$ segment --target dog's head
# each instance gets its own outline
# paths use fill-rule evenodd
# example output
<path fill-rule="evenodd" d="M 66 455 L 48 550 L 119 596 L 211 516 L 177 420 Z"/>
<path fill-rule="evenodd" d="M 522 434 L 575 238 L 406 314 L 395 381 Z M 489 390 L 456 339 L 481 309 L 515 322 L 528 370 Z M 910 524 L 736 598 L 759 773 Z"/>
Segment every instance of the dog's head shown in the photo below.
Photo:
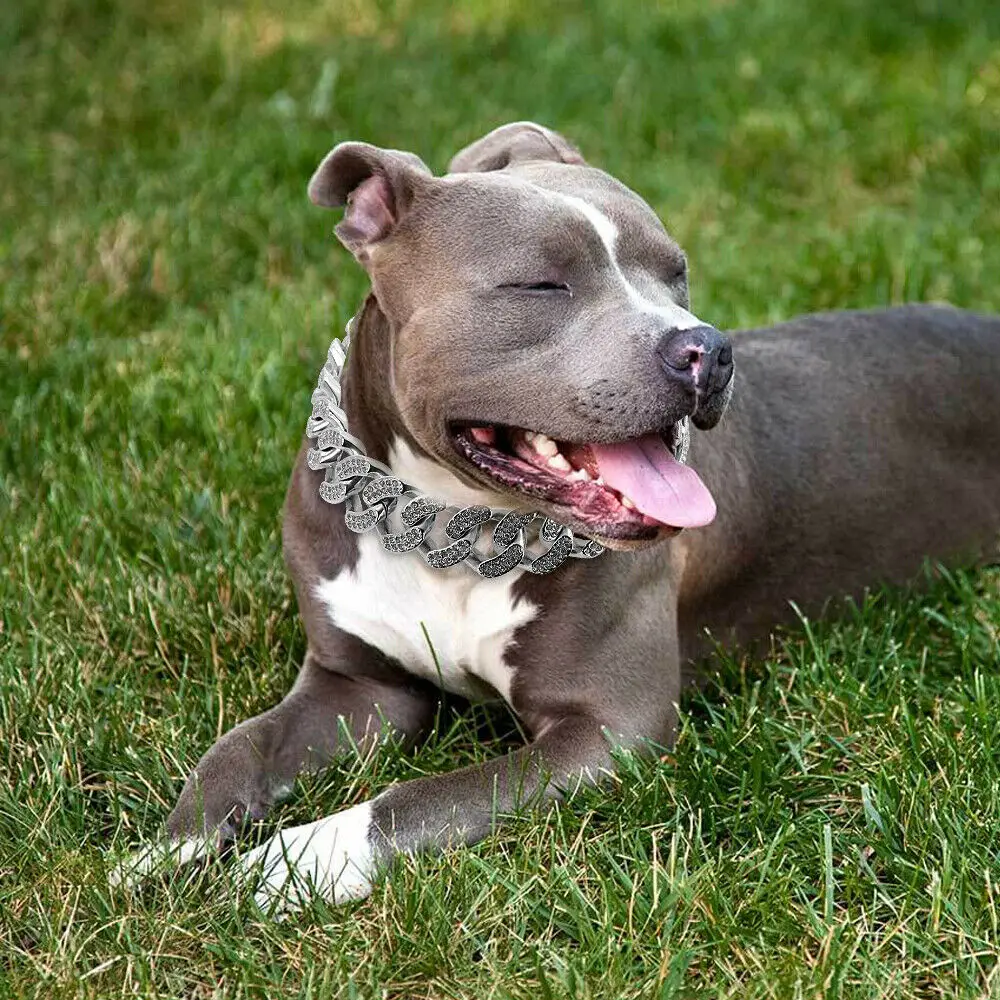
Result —
<path fill-rule="evenodd" d="M 340 144 L 321 162 L 308 187 L 315 204 L 347 209 L 335 233 L 367 271 L 391 341 L 384 352 L 394 405 L 415 449 L 432 458 L 466 486 L 475 486 L 521 510 L 537 509 L 614 548 L 636 547 L 712 520 L 715 503 L 695 472 L 684 465 L 689 420 L 702 430 L 715 426 L 728 404 L 734 372 L 730 343 L 689 311 L 686 257 L 645 202 L 625 185 L 585 162 L 579 151 L 561 136 L 531 122 L 499 128 L 457 154 L 446 176 L 437 177 L 413 154 L 352 142 Z"/>

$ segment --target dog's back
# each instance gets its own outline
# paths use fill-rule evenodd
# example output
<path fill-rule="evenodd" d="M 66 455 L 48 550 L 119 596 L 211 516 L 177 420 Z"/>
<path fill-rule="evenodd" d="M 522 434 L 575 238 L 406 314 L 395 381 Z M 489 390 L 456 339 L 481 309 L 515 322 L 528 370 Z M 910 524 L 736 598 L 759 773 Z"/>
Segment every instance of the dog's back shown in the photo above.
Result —
<path fill-rule="evenodd" d="M 790 615 L 790 601 L 813 613 L 833 594 L 855 594 L 880 583 L 903 583 L 915 576 L 925 558 L 968 560 L 996 554 L 1000 529 L 1000 319 L 948 307 L 912 305 L 888 309 L 817 314 L 733 335 L 739 374 L 733 402 L 723 424 L 711 434 L 695 437 L 692 460 L 720 501 L 717 523 L 684 539 L 686 553 L 681 616 L 690 620 L 688 648 L 697 651 L 696 633 L 707 626 L 719 636 L 745 640 Z"/>

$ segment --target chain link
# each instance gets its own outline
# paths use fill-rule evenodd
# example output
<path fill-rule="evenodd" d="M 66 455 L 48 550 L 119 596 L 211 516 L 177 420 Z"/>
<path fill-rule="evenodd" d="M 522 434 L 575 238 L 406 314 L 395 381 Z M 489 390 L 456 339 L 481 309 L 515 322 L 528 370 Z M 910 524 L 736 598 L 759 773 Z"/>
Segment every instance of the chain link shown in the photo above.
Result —
<path fill-rule="evenodd" d="M 399 553 L 418 551 L 429 566 L 444 569 L 464 562 L 484 578 L 496 578 L 521 567 L 538 575 L 549 573 L 570 558 L 591 559 L 603 553 L 604 547 L 543 515 L 475 505 L 459 509 L 426 496 L 393 475 L 392 470 L 367 455 L 364 445 L 347 431 L 347 416 L 341 407 L 341 376 L 353 330 L 353 318 L 347 325 L 344 340 L 334 340 L 312 396 L 312 412 L 305 431 L 313 446 L 307 452 L 307 463 L 312 471 L 326 470 L 318 493 L 328 504 L 346 504 L 345 525 L 356 534 L 376 530 L 386 550 Z M 443 521 L 446 543 L 435 547 L 428 538 Z M 532 545 L 543 547 L 536 555 L 528 553 Z M 482 537 L 492 527 L 490 539 Z"/>

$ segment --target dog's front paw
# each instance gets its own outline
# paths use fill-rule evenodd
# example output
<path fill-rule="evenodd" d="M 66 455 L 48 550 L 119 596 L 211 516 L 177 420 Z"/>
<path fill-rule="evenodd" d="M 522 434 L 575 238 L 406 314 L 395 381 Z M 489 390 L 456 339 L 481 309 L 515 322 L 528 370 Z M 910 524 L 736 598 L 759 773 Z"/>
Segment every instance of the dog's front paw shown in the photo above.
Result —
<path fill-rule="evenodd" d="M 215 838 L 192 837 L 179 840 L 165 840 L 146 845 L 126 856 L 113 861 L 107 875 L 109 885 L 113 888 L 121 887 L 134 892 L 148 878 L 159 873 L 172 872 L 208 855 L 215 843 Z"/>
<path fill-rule="evenodd" d="M 372 806 L 368 803 L 363 803 L 321 820 L 282 831 L 266 843 L 243 856 L 239 862 L 247 874 L 261 879 L 254 893 L 255 902 L 262 911 L 271 915 L 300 909 L 313 894 L 339 904 L 369 896 L 378 868 L 378 861 L 372 840 Z"/>

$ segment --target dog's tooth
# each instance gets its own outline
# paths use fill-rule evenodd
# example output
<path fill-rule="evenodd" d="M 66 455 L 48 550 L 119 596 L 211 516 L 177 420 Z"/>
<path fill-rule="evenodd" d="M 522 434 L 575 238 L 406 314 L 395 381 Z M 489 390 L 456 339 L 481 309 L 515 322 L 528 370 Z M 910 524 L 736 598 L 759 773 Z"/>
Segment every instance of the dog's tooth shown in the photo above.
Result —
<path fill-rule="evenodd" d="M 595 481 L 596 485 L 605 486 L 606 484 L 602 476 L 598 476 Z"/>
<path fill-rule="evenodd" d="M 572 467 L 566 458 L 557 451 L 553 456 L 549 458 L 547 463 L 549 467 L 562 471 L 570 471 Z"/>
<path fill-rule="evenodd" d="M 551 458 L 558 454 L 558 447 L 555 441 L 543 434 L 537 434 L 532 442 L 534 450 L 544 457 Z"/>
<path fill-rule="evenodd" d="M 636 509 L 636 506 L 632 500 L 626 496 L 623 495 L 621 501 L 622 505 L 628 509 Z"/>
<path fill-rule="evenodd" d="M 537 436 L 535 432 L 528 430 L 524 432 L 524 436 L 527 441 L 533 442 Z"/>
<path fill-rule="evenodd" d="M 568 478 L 573 482 L 591 481 L 591 477 L 585 469 L 577 469 Z"/>

